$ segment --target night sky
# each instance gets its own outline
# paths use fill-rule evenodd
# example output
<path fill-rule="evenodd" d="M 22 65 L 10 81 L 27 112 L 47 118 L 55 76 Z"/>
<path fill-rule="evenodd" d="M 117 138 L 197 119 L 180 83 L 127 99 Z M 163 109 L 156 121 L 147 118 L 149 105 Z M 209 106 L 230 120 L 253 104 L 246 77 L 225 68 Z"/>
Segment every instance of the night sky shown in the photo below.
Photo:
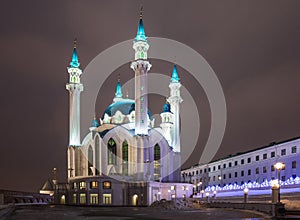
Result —
<path fill-rule="evenodd" d="M 221 147 L 215 159 L 267 145 L 272 142 L 300 136 L 300 70 L 300 1 L 263 1 L 259 0 L 245 1 L 179 1 L 175 0 L 129 1 L 33 1 L 29 0 L 21 1 L 1 1 L 0 14 L 0 33 L 1 101 L 0 189 L 37 191 L 51 174 L 52 167 L 57 167 L 59 180 L 65 182 L 66 170 L 66 148 L 68 144 L 68 91 L 64 88 L 68 78 L 66 67 L 70 61 L 74 37 L 78 39 L 78 50 L 80 62 L 83 69 L 94 57 L 107 48 L 124 40 L 133 39 L 136 33 L 140 4 L 144 9 L 144 23 L 147 36 L 170 38 L 190 46 L 202 55 L 215 71 L 223 88 L 227 105 L 227 127 Z M 183 84 L 192 94 L 199 110 L 201 121 L 201 132 L 197 147 L 188 163 L 183 166 L 187 167 L 197 162 L 210 130 L 210 115 L 208 101 L 202 89 L 184 69 L 179 68 L 179 73 Z M 121 75 L 123 82 L 134 76 L 128 64 L 114 72 L 107 80 L 105 86 L 101 88 L 96 109 L 97 117 L 101 117 L 104 110 L 112 101 L 117 75 Z M 153 60 L 153 72 L 163 72 L 169 75 L 173 67 L 171 63 Z M 159 113 L 164 102 L 163 98 L 150 96 L 149 104 L 152 112 Z"/>

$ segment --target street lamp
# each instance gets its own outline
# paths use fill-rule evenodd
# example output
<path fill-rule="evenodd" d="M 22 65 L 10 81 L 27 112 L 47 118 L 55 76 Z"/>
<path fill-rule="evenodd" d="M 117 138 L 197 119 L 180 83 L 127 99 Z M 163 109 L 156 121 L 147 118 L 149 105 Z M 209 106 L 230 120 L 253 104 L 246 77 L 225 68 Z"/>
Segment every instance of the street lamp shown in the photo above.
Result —
<path fill-rule="evenodd" d="M 213 192 L 214 196 L 215 201 L 216 200 L 216 196 L 217 192 L 215 191 Z"/>
<path fill-rule="evenodd" d="M 247 203 L 248 201 L 248 194 L 249 190 L 250 189 L 246 188 L 244 190 L 244 203 Z"/>
<path fill-rule="evenodd" d="M 203 199 L 204 194 L 204 190 L 201 190 L 202 197 Z"/>
<path fill-rule="evenodd" d="M 274 166 L 276 170 L 277 168 L 278 174 L 278 182 L 279 186 L 278 191 L 278 203 L 280 203 L 280 184 L 281 186 L 280 181 L 280 171 L 285 168 L 285 164 L 281 162 L 277 162 Z"/>
<path fill-rule="evenodd" d="M 207 192 L 206 195 L 206 202 L 209 202 L 209 192 Z"/>

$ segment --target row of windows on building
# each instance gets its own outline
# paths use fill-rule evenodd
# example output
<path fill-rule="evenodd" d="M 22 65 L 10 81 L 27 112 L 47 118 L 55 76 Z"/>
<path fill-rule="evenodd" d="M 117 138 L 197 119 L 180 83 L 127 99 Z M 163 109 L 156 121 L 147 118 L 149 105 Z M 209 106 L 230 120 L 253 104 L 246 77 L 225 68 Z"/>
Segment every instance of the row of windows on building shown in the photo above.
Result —
<path fill-rule="evenodd" d="M 106 193 L 102 194 L 102 204 L 104 205 L 108 205 L 112 204 L 112 194 L 110 193 Z M 89 194 L 89 204 L 94 205 L 100 204 L 99 203 L 99 194 L 97 193 L 93 193 Z M 87 197 L 86 193 L 80 193 L 79 196 L 79 204 L 87 204 Z M 73 204 L 77 204 L 77 194 L 74 193 L 73 196 Z"/>
<path fill-rule="evenodd" d="M 79 182 L 79 184 L 76 182 L 75 181 L 72 185 L 72 189 L 76 190 L 77 189 L 87 189 L 87 182 L 83 181 Z M 99 185 L 99 182 L 97 181 L 92 181 L 90 182 L 89 183 L 89 189 L 98 189 Z M 105 189 L 111 189 L 112 185 L 111 187 L 111 182 L 109 181 L 105 181 L 103 182 L 102 183 L 102 188 Z"/>
<path fill-rule="evenodd" d="M 224 176 L 219 175 L 216 177 L 217 176 L 213 176 L 212 181 L 221 180 L 223 179 L 224 180 L 227 178 L 233 178 L 233 175 L 235 179 L 236 178 L 238 177 L 238 172 L 234 172 L 234 176 L 232 173 L 224 174 L 222 175 Z M 263 166 L 261 171 L 259 167 L 258 166 L 255 170 L 255 174 L 260 174 L 260 172 L 265 173 L 267 173 L 267 166 Z M 211 181 L 211 177 L 205 178 L 207 177 L 202 177 L 204 178 L 201 178 L 200 177 L 199 182 L 205 182 L 208 180 L 209 183 Z M 291 163 L 291 167 L 292 169 L 296 169 L 297 165 L 297 163 L 296 161 L 292 161 Z M 248 168 L 247 173 L 248 176 L 252 175 L 252 170 Z M 243 177 L 245 176 L 245 171 L 243 170 L 241 171 L 240 172 L 240 176 Z M 271 167 L 271 170 L 272 172 L 275 171 L 275 168 L 273 164 Z M 196 184 L 198 181 L 196 180 L 195 182 L 195 180 L 191 182 L 193 182 Z M 286 168 L 286 166 L 284 166 L 282 170 L 285 170 Z M 284 180 L 281 181 L 285 181 L 285 178 L 286 177 L 282 176 Z M 297 175 L 293 175 L 294 176 L 293 178 L 297 177 L 295 176 Z"/>
<path fill-rule="evenodd" d="M 189 176 L 194 175 L 198 175 L 204 173 L 211 172 L 211 170 L 210 166 L 209 168 L 200 169 L 198 172 L 198 170 L 187 173 L 185 173 L 186 177 L 188 174 Z M 225 164 L 224 162 L 223 167 L 220 165 L 216 166 L 218 167 L 214 166 L 213 165 L 212 170 L 215 172 L 217 167 L 217 170 L 221 170 L 221 168 L 225 169 L 227 166 L 226 162 Z M 293 154 L 297 153 L 297 148 L 298 147 L 294 146 L 292 147 L 291 148 L 291 153 Z M 286 154 L 286 149 L 281 149 L 281 156 L 285 156 Z M 262 159 L 264 160 L 268 159 L 268 157 L 267 153 L 265 153 L 262 155 Z M 274 158 L 275 156 L 275 151 L 272 151 L 270 154 L 270 158 Z M 259 161 L 261 159 L 260 156 L 261 155 L 256 155 L 255 160 L 255 161 Z M 241 159 L 240 161 L 240 165 L 244 165 L 245 163 L 245 159 Z M 233 163 L 231 162 L 229 162 L 228 165 L 229 168 L 233 166 Z M 247 159 L 247 163 L 251 163 L 251 157 L 250 157 L 248 158 Z M 234 162 L 234 166 L 238 166 L 238 160 L 237 160 L 235 161 Z"/>

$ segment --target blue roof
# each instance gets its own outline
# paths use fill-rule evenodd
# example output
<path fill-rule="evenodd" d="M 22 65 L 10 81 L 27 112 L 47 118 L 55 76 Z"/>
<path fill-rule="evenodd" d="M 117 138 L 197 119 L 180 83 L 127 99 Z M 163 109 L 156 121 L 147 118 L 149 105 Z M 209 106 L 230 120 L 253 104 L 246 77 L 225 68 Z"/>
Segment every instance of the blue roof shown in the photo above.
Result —
<path fill-rule="evenodd" d="M 122 98 L 122 90 L 121 83 L 118 81 L 116 88 L 116 90 L 115 97 L 120 98 Z"/>
<path fill-rule="evenodd" d="M 161 112 L 170 112 L 171 114 L 171 108 L 169 103 L 165 103 L 163 107 L 163 111 Z"/>
<path fill-rule="evenodd" d="M 174 68 L 173 69 L 171 81 L 174 82 L 179 82 L 180 80 L 180 78 L 179 78 L 176 64 L 174 64 Z"/>
<path fill-rule="evenodd" d="M 99 125 L 99 123 L 97 119 L 95 117 L 92 122 L 91 127 L 98 127 Z"/>
<path fill-rule="evenodd" d="M 120 101 L 118 101 L 108 106 L 104 112 L 102 118 L 103 119 L 105 114 L 106 114 L 111 117 L 111 116 L 115 115 L 116 112 L 119 111 L 123 114 L 126 115 L 130 114 L 131 112 L 135 110 L 135 101 L 130 99 L 124 99 Z M 150 119 L 152 119 L 152 115 L 150 111 L 148 109 L 148 115 Z"/>
<path fill-rule="evenodd" d="M 146 41 L 147 37 L 146 37 L 144 28 L 143 21 L 144 20 L 140 19 L 138 27 L 137 34 L 135 38 L 136 41 Z"/>
<path fill-rule="evenodd" d="M 70 63 L 70 67 L 77 68 L 81 65 L 80 64 L 78 58 L 76 47 L 74 47 L 72 57 L 72 61 Z"/>

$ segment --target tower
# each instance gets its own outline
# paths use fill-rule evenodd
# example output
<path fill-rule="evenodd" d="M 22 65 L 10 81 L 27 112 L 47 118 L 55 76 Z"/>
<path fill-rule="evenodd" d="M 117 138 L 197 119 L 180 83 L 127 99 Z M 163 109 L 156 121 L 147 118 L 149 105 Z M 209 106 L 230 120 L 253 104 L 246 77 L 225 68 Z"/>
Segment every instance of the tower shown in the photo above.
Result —
<path fill-rule="evenodd" d="M 176 152 L 180 152 L 180 124 L 179 111 L 180 103 L 183 101 L 180 95 L 180 90 L 181 84 L 176 65 L 174 65 L 172 76 L 169 86 L 170 90 L 170 96 L 168 99 L 169 104 L 170 102 L 171 107 L 171 111 L 173 114 L 173 120 L 172 139 L 172 146 L 174 151 Z"/>
<path fill-rule="evenodd" d="M 148 135 L 148 118 L 147 114 L 148 110 L 148 93 L 147 72 L 150 70 L 151 66 L 150 62 L 147 59 L 147 52 L 149 48 L 149 44 L 147 42 L 147 38 L 145 34 L 143 22 L 142 17 L 142 9 L 141 9 L 139 22 L 137 34 L 134 40 L 133 44 L 133 48 L 135 51 L 135 60 L 131 63 L 131 67 L 135 73 L 135 135 Z"/>
<path fill-rule="evenodd" d="M 165 138 L 168 142 L 171 147 L 172 145 L 172 137 L 173 119 L 173 115 L 171 111 L 171 107 L 169 103 L 166 100 L 166 103 L 164 104 L 162 113 L 160 114 L 161 118 L 161 122 L 160 126 L 162 130 L 162 132 Z"/>
<path fill-rule="evenodd" d="M 72 57 L 70 64 L 67 68 L 69 75 L 69 83 L 66 84 L 66 88 L 69 92 L 69 142 L 69 146 L 80 146 L 80 94 L 83 90 L 83 86 L 80 82 L 80 75 L 82 74 L 82 70 L 79 68 L 80 64 L 78 60 L 78 58 L 76 46 L 76 40 L 74 40 L 74 47 Z"/>

